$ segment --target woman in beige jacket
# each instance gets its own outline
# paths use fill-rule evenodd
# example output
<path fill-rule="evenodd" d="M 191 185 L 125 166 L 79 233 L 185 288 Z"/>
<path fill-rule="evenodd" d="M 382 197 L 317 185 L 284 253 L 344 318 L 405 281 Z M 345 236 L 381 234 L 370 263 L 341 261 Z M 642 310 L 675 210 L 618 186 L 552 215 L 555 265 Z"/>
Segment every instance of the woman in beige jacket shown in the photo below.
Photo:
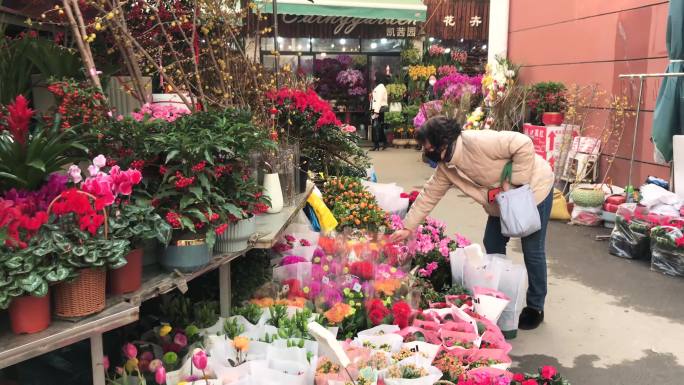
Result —
<path fill-rule="evenodd" d="M 424 220 L 449 189 L 455 186 L 483 206 L 489 216 L 484 237 L 484 246 L 488 254 L 505 254 L 508 238 L 502 235 L 498 207 L 495 201 L 496 194 L 502 190 L 529 184 L 534 194 L 542 223 L 540 231 L 521 239 L 525 263 L 528 273 L 529 286 L 527 294 L 527 306 L 520 315 L 519 329 L 535 329 L 543 320 L 544 301 L 547 291 L 547 273 L 545 249 L 546 230 L 552 205 L 554 175 L 549 163 L 536 154 L 531 139 L 525 135 L 516 132 L 478 131 L 461 131 L 460 126 L 454 121 L 442 116 L 429 119 L 418 132 L 418 140 L 423 146 L 427 158 L 437 163 L 436 171 L 423 188 L 404 221 L 405 228 L 394 233 L 392 237 L 394 241 L 405 240 Z M 501 176 L 504 166 L 512 160 L 513 170 L 511 182 L 501 183 Z"/>

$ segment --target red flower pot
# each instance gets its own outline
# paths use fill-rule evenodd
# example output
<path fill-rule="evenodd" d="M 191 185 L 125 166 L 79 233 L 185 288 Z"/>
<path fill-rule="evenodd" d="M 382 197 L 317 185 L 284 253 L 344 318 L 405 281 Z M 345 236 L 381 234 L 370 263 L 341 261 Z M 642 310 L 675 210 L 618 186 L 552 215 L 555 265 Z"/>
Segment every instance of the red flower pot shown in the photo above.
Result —
<path fill-rule="evenodd" d="M 546 126 L 553 125 L 560 125 L 563 123 L 564 117 L 562 113 L 556 112 L 544 112 L 542 116 L 542 121 Z"/>
<path fill-rule="evenodd" d="M 16 334 L 26 334 L 35 333 L 44 330 L 49 326 L 51 321 L 50 304 L 50 294 L 43 297 L 23 296 L 12 299 L 9 308 L 9 314 L 12 331 Z"/>
<path fill-rule="evenodd" d="M 142 274 L 143 248 L 139 248 L 130 251 L 126 257 L 128 263 L 121 268 L 109 271 L 109 277 L 108 281 L 110 294 L 122 294 L 134 292 L 139 289 L 141 285 Z"/>

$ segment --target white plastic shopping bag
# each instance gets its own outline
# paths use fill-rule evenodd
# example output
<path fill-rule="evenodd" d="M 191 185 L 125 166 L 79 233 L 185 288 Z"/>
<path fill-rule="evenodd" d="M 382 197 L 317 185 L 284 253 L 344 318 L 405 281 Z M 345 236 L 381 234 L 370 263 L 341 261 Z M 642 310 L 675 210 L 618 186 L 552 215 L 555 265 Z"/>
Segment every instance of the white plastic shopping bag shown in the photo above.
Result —
<path fill-rule="evenodd" d="M 474 257 L 466 251 L 466 261 L 464 267 L 464 286 L 471 291 L 477 286 L 496 290 L 498 288 L 502 270 L 507 265 L 512 262 L 500 256 L 494 255 L 489 255 Z"/>
<path fill-rule="evenodd" d="M 499 290 L 508 296 L 511 300 L 504 310 L 499 319 L 498 324 L 502 331 L 510 331 L 517 330 L 519 317 L 525 304 L 526 293 L 528 284 L 527 273 L 526 269 L 523 265 L 511 264 L 502 271 L 501 277 L 499 285 Z"/>

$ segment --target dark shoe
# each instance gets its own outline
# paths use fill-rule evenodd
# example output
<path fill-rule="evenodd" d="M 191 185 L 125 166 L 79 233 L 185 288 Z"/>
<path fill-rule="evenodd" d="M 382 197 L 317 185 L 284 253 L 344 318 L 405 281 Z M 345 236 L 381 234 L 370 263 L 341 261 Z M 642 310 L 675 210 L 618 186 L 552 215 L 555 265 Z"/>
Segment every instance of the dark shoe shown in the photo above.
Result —
<path fill-rule="evenodd" d="M 373 148 L 369 151 L 377 151 L 380 149 L 376 148 Z"/>
<path fill-rule="evenodd" d="M 544 312 L 529 307 L 525 307 L 520 315 L 518 329 L 523 330 L 531 330 L 535 329 L 543 322 L 544 318 Z"/>

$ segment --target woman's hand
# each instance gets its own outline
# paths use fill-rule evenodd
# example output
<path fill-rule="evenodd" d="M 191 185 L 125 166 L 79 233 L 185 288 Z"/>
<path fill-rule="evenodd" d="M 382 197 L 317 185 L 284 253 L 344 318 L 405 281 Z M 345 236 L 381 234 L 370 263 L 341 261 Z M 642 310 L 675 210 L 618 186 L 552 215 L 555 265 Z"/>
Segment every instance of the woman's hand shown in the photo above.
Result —
<path fill-rule="evenodd" d="M 390 237 L 390 241 L 395 243 L 404 241 L 405 240 L 411 235 L 411 231 L 407 229 L 401 229 L 403 230 L 398 230 L 393 233 Z"/>

